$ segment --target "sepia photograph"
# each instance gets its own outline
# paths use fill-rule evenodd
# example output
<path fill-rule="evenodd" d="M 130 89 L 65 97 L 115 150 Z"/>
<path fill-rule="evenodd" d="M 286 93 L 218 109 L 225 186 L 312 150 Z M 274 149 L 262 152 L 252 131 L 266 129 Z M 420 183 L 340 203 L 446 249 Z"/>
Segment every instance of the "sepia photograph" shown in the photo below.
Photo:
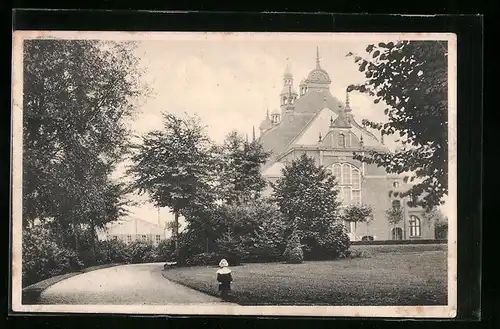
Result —
<path fill-rule="evenodd" d="M 456 35 L 448 33 L 287 33 L 15 31 L 13 37 L 12 162 L 12 309 L 20 312 L 304 316 L 453 318 L 457 308 L 457 216 Z"/>

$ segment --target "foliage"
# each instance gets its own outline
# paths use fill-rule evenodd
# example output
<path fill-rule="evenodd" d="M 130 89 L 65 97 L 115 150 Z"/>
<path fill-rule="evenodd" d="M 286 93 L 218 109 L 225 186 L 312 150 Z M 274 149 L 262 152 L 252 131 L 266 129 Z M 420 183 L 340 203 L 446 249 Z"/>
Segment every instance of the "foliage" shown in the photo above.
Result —
<path fill-rule="evenodd" d="M 362 204 L 350 204 L 342 207 L 341 215 L 340 215 L 343 220 L 347 222 L 353 222 L 355 226 L 355 232 L 356 230 L 357 223 L 361 222 L 365 222 L 373 218 L 373 210 L 370 205 Z"/>
<path fill-rule="evenodd" d="M 41 226 L 36 227 L 23 230 L 22 253 L 22 285 L 26 286 L 50 277 L 72 271 L 81 269 L 84 265 L 79 259 L 75 252 L 62 247 L 58 242 L 56 237 L 47 229 Z"/>
<path fill-rule="evenodd" d="M 171 239 L 167 239 L 160 241 L 160 242 L 157 247 L 158 261 L 170 261 L 174 259 L 175 259 L 175 244 L 173 240 Z"/>
<path fill-rule="evenodd" d="M 293 232 L 289 238 L 283 256 L 287 263 L 294 263 L 292 264 L 302 263 L 303 259 L 303 254 L 302 247 L 300 241 L 299 235 L 295 232 Z"/>
<path fill-rule="evenodd" d="M 448 219 L 439 208 L 435 207 L 423 213 L 424 220 L 431 221 L 435 223 L 435 239 L 448 239 Z"/>
<path fill-rule="evenodd" d="M 360 71 L 365 73 L 366 83 L 348 86 L 348 91 L 356 90 L 362 93 L 367 93 L 375 98 L 374 103 L 384 102 L 388 105 L 384 112 L 388 120 L 385 124 L 363 120 L 363 124 L 377 130 L 386 135 L 399 134 L 405 149 L 395 153 L 385 153 L 370 149 L 365 156 L 357 154 L 356 158 L 367 163 L 374 163 L 385 168 L 390 173 L 400 173 L 412 172 L 411 176 L 405 177 L 405 181 L 413 181 L 417 178 L 421 180 L 400 196 L 410 195 L 416 199 L 411 205 L 419 205 L 429 209 L 443 203 L 443 196 L 448 193 L 447 169 L 448 163 L 448 90 L 447 43 L 439 41 L 399 41 L 367 46 L 366 51 L 370 57 L 365 59 L 358 55 L 354 57 Z M 355 56 L 350 52 L 347 56 Z"/>
<path fill-rule="evenodd" d="M 309 231 L 319 232 L 326 229 L 332 221 L 336 219 L 337 208 L 340 204 L 337 200 L 338 191 L 336 188 L 337 184 L 333 175 L 326 168 L 316 166 L 313 159 L 304 154 L 300 158 L 293 161 L 282 169 L 282 175 L 273 186 L 273 196 L 277 203 L 281 212 L 285 215 L 291 225 L 296 225 L 297 230 L 306 232 Z"/>
<path fill-rule="evenodd" d="M 437 222 L 435 226 L 435 238 L 438 239 L 447 239 L 448 237 L 448 223 L 446 222 Z"/>
<path fill-rule="evenodd" d="M 185 265 L 190 266 L 204 266 L 208 265 L 213 266 L 217 265 L 220 261 L 222 259 L 220 255 L 217 253 L 211 252 L 213 253 L 204 253 L 198 254 L 191 256 L 186 260 Z"/>
<path fill-rule="evenodd" d="M 387 208 L 386 213 L 387 219 L 389 223 L 395 226 L 400 222 L 402 221 L 403 217 L 403 212 L 402 208 L 392 207 L 388 209 Z"/>
<path fill-rule="evenodd" d="M 146 88 L 139 83 L 140 71 L 137 58 L 133 55 L 134 44 L 126 42 L 113 42 L 89 40 L 25 40 L 23 46 L 24 50 L 23 73 L 23 224 L 25 228 L 33 226 L 36 219 L 42 222 L 53 221 L 52 229 L 56 229 L 62 246 L 79 252 L 83 250 L 78 239 L 82 230 L 92 230 L 92 250 L 95 250 L 95 230 L 114 220 L 124 212 L 124 185 L 110 180 L 110 175 L 127 150 L 129 131 L 125 122 L 133 116 L 137 98 L 146 93 Z"/>
<path fill-rule="evenodd" d="M 246 252 L 242 247 L 239 240 L 234 237 L 229 233 L 224 233 L 221 238 L 217 240 L 218 249 L 218 253 L 220 257 L 226 259 L 231 266 L 240 265 L 242 259 L 246 253 Z"/>
<path fill-rule="evenodd" d="M 117 240 L 107 240 L 103 241 L 99 241 L 98 245 L 99 253 L 99 263 L 104 264 L 122 263 L 126 263 L 129 261 L 130 257 L 128 253 L 128 247 L 123 241 Z"/>
<path fill-rule="evenodd" d="M 128 262 L 133 264 L 140 263 L 155 262 L 158 257 L 157 257 L 156 253 L 152 244 L 146 243 L 142 241 L 134 241 L 128 245 L 127 252 L 129 256 Z"/>
<path fill-rule="evenodd" d="M 369 251 L 365 250 L 358 250 L 354 249 L 356 250 L 349 250 L 345 255 L 346 258 L 352 258 L 350 259 L 357 258 L 371 258 L 371 255 Z"/>
<path fill-rule="evenodd" d="M 267 184 L 261 174 L 260 168 L 266 161 L 270 154 L 264 151 L 260 143 L 254 141 L 250 142 L 243 140 L 245 139 L 234 130 L 225 139 L 223 145 L 219 148 L 220 156 L 220 170 L 219 175 L 220 197 L 227 203 L 241 203 L 258 198 Z"/>
<path fill-rule="evenodd" d="M 318 232 L 307 232 L 306 234 L 302 234 L 302 238 L 301 240 L 304 246 L 304 255 L 307 260 L 328 260 L 335 259 L 339 257 L 343 257 L 350 247 L 350 240 L 344 225 L 337 223 L 330 223 L 328 227 L 324 231 Z"/>
<path fill-rule="evenodd" d="M 136 178 L 131 187 L 141 194 L 147 193 L 152 202 L 158 207 L 169 207 L 173 211 L 177 225 L 180 213 L 193 207 L 192 204 L 206 204 L 215 198 L 212 193 L 214 185 L 216 161 L 215 150 L 212 143 L 206 135 L 197 118 L 187 116 L 183 118 L 170 113 L 163 113 L 164 125 L 163 130 L 155 130 L 142 136 L 142 141 L 134 146 L 135 153 L 132 157 L 132 164 L 127 172 Z M 178 244 L 178 230 L 174 230 L 174 239 Z M 175 249 L 179 252 L 178 245 Z"/>

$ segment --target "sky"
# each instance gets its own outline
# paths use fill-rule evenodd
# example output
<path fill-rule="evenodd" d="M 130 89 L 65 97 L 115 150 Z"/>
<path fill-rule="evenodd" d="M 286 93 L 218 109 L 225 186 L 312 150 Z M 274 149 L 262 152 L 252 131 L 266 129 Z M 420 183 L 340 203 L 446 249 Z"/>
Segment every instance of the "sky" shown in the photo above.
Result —
<path fill-rule="evenodd" d="M 366 56 L 365 48 L 368 44 L 383 41 L 397 41 L 394 37 L 371 39 L 356 37 L 334 37 L 330 34 L 309 36 L 299 34 L 276 37 L 268 37 L 256 35 L 218 34 L 201 33 L 195 36 L 178 34 L 174 37 L 139 41 L 136 52 L 144 71 L 143 80 L 150 86 L 151 94 L 141 104 L 131 126 L 136 133 L 141 134 L 156 129 L 160 129 L 162 125 L 161 112 L 166 111 L 181 115 L 186 112 L 190 115 L 196 114 L 206 126 L 206 132 L 216 142 L 221 142 L 230 131 L 236 130 L 251 137 L 253 125 L 258 136 L 258 126 L 265 117 L 266 109 L 273 110 L 279 108 L 279 93 L 283 85 L 283 74 L 288 62 L 294 78 L 294 86 L 298 91 L 298 84 L 315 66 L 317 46 L 319 50 L 321 67 L 328 72 L 332 81 L 330 89 L 333 96 L 344 102 L 346 87 L 350 84 L 364 82 L 364 74 L 359 72 L 353 58 L 345 55 L 350 52 Z M 360 123 L 363 118 L 381 122 L 385 121 L 384 106 L 380 103 L 375 105 L 371 96 L 352 92 L 349 98 L 355 119 Z M 173 217 L 168 209 L 161 209 L 159 217 L 156 208 L 141 197 L 141 205 L 129 208 L 130 216 L 154 222 L 172 221 Z M 385 138 L 386 144 L 392 149 L 394 138 Z"/>

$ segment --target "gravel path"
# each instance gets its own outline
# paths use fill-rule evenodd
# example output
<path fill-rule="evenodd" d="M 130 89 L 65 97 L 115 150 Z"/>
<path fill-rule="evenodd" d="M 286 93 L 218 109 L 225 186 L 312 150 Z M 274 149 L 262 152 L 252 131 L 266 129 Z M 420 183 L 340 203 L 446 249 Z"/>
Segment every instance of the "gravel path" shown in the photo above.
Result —
<path fill-rule="evenodd" d="M 103 269 L 81 274 L 56 283 L 42 292 L 38 304 L 82 304 L 104 305 L 108 304 L 123 305 L 157 305 L 187 303 L 220 303 L 220 299 L 197 291 L 175 283 L 164 278 L 161 273 L 164 263 L 154 263 L 152 264 L 137 264 L 120 266 Z"/>

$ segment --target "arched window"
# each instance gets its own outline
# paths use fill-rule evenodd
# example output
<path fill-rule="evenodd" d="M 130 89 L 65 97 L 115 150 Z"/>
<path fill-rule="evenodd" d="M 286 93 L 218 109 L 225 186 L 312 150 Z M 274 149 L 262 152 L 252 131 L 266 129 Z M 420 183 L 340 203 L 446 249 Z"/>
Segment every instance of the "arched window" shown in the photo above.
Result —
<path fill-rule="evenodd" d="M 410 217 L 409 223 L 410 237 L 420 237 L 421 235 L 421 226 L 420 219 L 417 217 L 413 215 Z"/>
<path fill-rule="evenodd" d="M 403 233 L 401 228 L 397 227 L 398 228 L 393 228 L 391 232 L 392 232 L 392 240 L 402 240 L 402 233 Z"/>
<path fill-rule="evenodd" d="M 345 135 L 343 134 L 339 134 L 338 137 L 338 147 L 340 147 L 345 148 L 346 146 L 346 142 Z"/>
<path fill-rule="evenodd" d="M 286 104 L 287 97 L 285 95 L 282 99 L 282 105 Z"/>
<path fill-rule="evenodd" d="M 395 209 L 400 209 L 401 207 L 401 201 L 399 200 L 393 200 L 392 203 L 392 207 Z"/>
<path fill-rule="evenodd" d="M 344 204 L 349 204 L 354 203 L 361 204 L 361 173 L 359 169 L 352 165 L 347 163 L 340 164 L 336 163 L 331 168 L 340 188 L 339 195 L 338 195 Z"/>

